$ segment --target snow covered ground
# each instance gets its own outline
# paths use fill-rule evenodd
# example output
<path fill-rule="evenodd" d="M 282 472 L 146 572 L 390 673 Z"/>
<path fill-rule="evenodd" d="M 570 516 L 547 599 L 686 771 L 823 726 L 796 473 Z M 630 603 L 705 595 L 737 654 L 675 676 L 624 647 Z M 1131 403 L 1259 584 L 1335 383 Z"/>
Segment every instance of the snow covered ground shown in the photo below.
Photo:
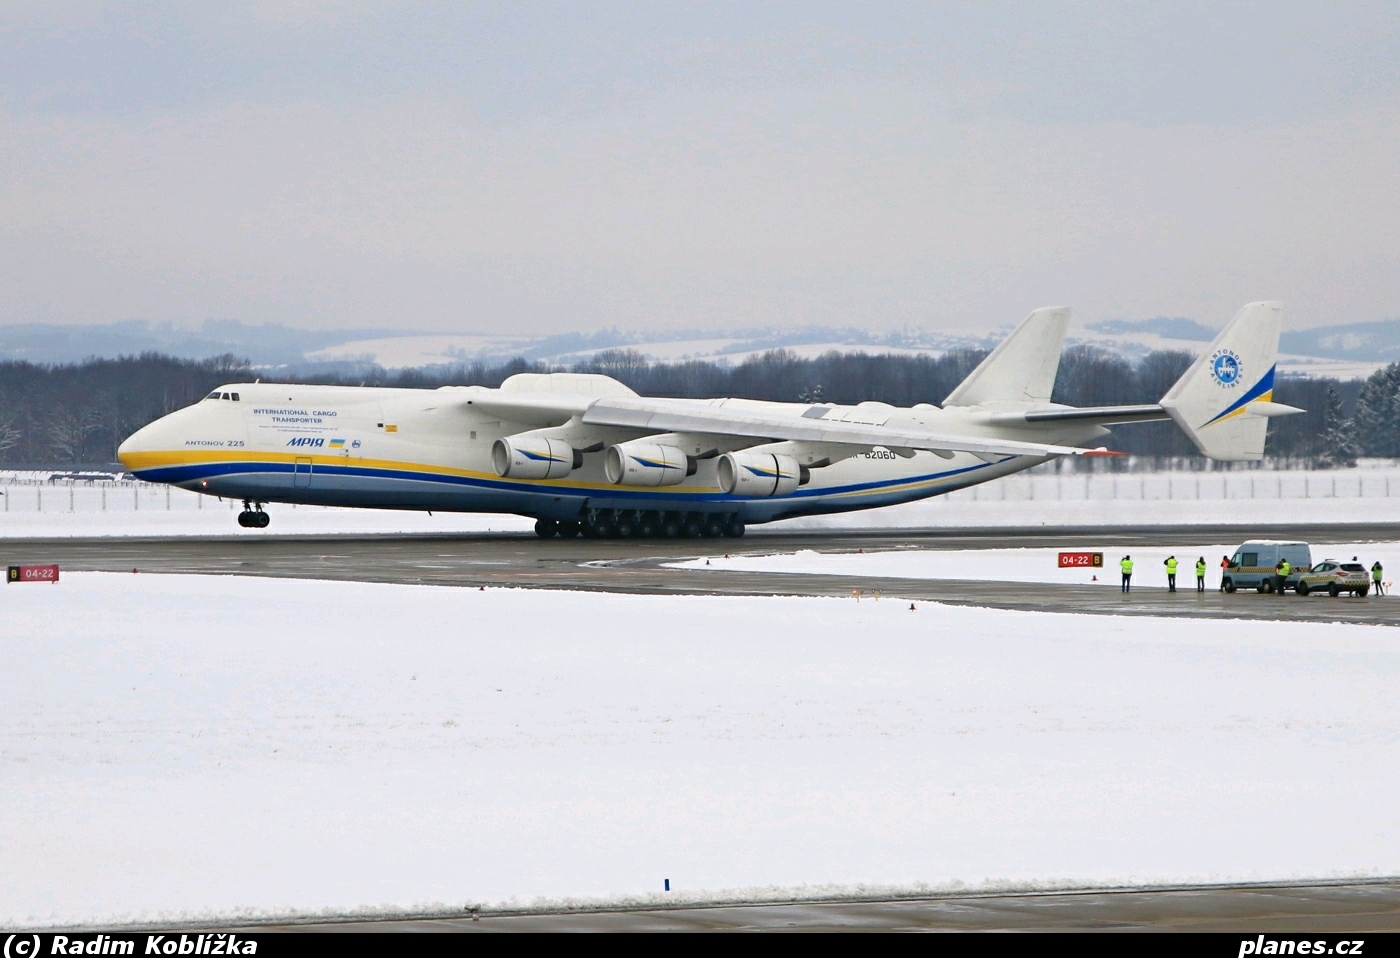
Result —
<path fill-rule="evenodd" d="M 753 554 L 703 558 L 667 564 L 674 568 L 729 571 L 887 577 L 915 579 L 974 579 L 998 581 L 1073 584 L 1102 584 L 1118 587 L 1121 579 L 1118 563 L 1125 550 L 1075 546 L 1074 551 L 1103 551 L 1104 568 L 1058 568 L 1058 549 L 928 550 L 913 548 L 861 553 L 820 553 L 812 550 L 766 555 Z M 1183 547 L 1132 549 L 1135 586 L 1167 586 L 1164 562 L 1172 554 L 1179 560 L 1178 588 L 1195 588 L 1194 564 L 1199 556 L 1207 560 L 1207 588 L 1216 589 L 1220 583 L 1219 558 L 1233 554 L 1240 543 Z M 1400 542 L 1315 545 L 1312 549 L 1314 563 L 1330 557 L 1346 560 L 1356 557 L 1368 568 L 1377 560 L 1391 573 L 1400 568 Z"/>
<path fill-rule="evenodd" d="M 462 909 L 469 905 L 772 899 L 842 894 L 1392 875 L 1400 870 L 1400 645 L 1388 627 L 1071 616 L 841 599 L 656 597 L 275 580 L 87 573 L 0 591 L 6 678 L 0 752 L 0 925 L 44 925 L 237 916 Z"/>

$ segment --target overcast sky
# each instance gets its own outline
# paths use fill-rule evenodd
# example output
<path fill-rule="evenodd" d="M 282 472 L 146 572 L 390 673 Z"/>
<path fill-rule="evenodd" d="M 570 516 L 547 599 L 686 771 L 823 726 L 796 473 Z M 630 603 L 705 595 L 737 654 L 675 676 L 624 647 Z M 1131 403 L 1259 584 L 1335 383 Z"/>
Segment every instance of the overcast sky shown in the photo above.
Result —
<path fill-rule="evenodd" d="M 1087 319 L 1181 315 L 1219 326 L 1246 300 L 1284 299 L 1292 327 L 1400 317 L 1400 7 L 1395 3 L 1010 3 L 466 4 L 320 2 L 67 4 L 0 3 L 0 323 L 229 318 L 313 328 L 360 326 L 498 332 L 821 324 L 982 331 L 1017 320 L 1038 305 L 1070 304 Z"/>

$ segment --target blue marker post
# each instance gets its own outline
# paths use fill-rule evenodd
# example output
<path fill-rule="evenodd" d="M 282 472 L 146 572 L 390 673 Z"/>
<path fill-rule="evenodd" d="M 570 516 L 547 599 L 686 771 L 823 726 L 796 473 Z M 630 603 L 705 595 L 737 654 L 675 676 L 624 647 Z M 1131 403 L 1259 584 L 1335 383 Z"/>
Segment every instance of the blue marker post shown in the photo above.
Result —
<path fill-rule="evenodd" d="M 670 891 L 670 882 L 669 878 L 664 879 L 664 890 L 668 892 Z"/>

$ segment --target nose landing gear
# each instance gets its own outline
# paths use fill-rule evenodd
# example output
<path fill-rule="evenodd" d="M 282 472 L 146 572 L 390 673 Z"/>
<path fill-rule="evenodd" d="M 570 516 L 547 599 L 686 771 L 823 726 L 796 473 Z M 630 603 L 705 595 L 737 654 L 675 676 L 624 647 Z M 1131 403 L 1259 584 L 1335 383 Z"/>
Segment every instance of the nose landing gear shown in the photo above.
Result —
<path fill-rule="evenodd" d="M 237 517 L 238 524 L 245 528 L 266 528 L 270 523 L 270 516 L 264 512 L 262 503 L 244 500 L 244 509 Z"/>

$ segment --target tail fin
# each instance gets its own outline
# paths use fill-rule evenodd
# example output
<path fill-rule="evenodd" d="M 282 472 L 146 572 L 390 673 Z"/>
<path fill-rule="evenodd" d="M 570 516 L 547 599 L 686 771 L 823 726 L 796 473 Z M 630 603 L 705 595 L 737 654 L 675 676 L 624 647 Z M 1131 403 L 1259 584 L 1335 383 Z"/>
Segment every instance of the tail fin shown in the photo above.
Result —
<path fill-rule="evenodd" d="M 1173 386 L 1160 403 L 1202 453 L 1216 460 L 1233 461 L 1259 460 L 1263 457 L 1268 417 L 1303 411 L 1272 402 L 1283 307 L 1280 302 L 1261 302 L 1245 305 L 1205 352 Z"/>
<path fill-rule="evenodd" d="M 1070 315 L 1068 306 L 1035 310 L 946 397 L 944 406 L 970 406 L 993 402 L 1050 402 Z"/>

